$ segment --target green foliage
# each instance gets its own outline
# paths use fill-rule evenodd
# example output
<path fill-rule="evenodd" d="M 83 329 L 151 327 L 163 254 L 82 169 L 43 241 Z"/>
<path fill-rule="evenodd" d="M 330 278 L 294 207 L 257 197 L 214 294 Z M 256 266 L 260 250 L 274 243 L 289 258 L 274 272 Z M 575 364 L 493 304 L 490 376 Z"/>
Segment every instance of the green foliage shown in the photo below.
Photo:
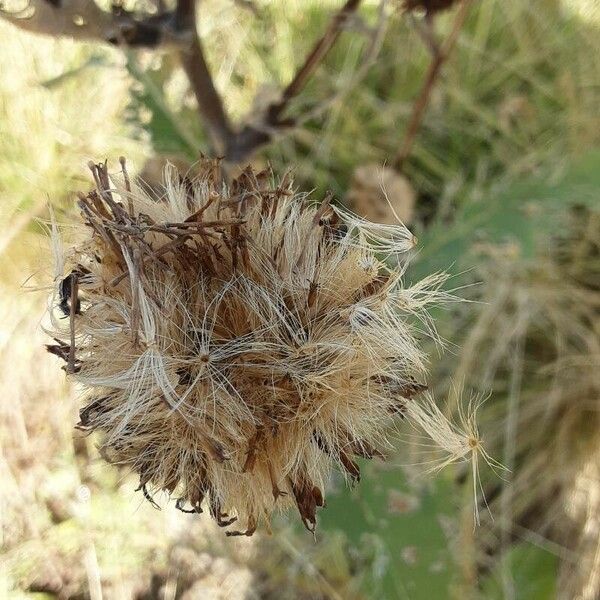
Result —
<path fill-rule="evenodd" d="M 558 563 L 557 557 L 544 549 L 526 543 L 514 545 L 498 564 L 493 573 L 486 577 L 482 585 L 481 597 L 487 600 L 503 600 L 506 596 L 506 586 L 513 590 L 515 600 L 546 600 L 556 597 L 556 579 Z"/>
<path fill-rule="evenodd" d="M 421 194 L 420 214 L 428 218 L 440 209 L 446 213 L 475 197 L 481 199 L 496 183 L 534 174 L 543 166 L 554 168 L 565 157 L 598 143 L 598 88 L 592 83 L 600 80 L 600 43 L 593 24 L 586 23 L 556 0 L 516 1 L 488 0 L 475 3 L 453 53 L 437 83 L 405 172 Z M 299 186 L 345 195 L 354 167 L 367 162 L 390 163 L 400 145 L 413 102 L 419 90 L 431 56 L 409 20 L 397 15 L 391 18 L 381 53 L 362 81 L 354 82 L 370 40 L 364 30 L 377 24 L 377 5 L 366 4 L 361 11 L 364 26 L 345 30 L 319 70 L 288 111 L 288 116 L 301 116 L 308 110 L 317 109 L 314 119 L 259 152 L 280 172 L 293 166 Z M 208 2 L 203 9 L 204 40 L 224 103 L 238 120 L 256 108 L 251 104 L 254 94 L 269 96 L 289 83 L 294 71 L 327 24 L 335 6 L 324 3 L 271 3 L 262 7 L 260 20 L 246 12 Z M 158 152 L 180 152 L 194 159 L 205 148 L 195 112 L 168 102 L 164 88 L 177 64 L 162 56 L 159 68 L 142 69 L 130 59 L 128 68 L 143 86 L 136 93 L 136 101 L 152 115 L 146 125 Z M 439 36 L 447 34 L 454 16 L 450 13 L 439 18 Z"/>
<path fill-rule="evenodd" d="M 399 467 L 385 467 L 374 463 L 364 466 L 361 483 L 351 490 L 342 483 L 338 491 L 328 496 L 326 509 L 320 515 L 320 537 L 326 538 L 336 531 L 342 531 L 347 539 L 349 556 L 360 566 L 361 588 L 366 598 L 410 598 L 414 599 L 443 598 L 447 596 L 456 566 L 448 542 L 449 531 L 443 529 L 456 523 L 457 511 L 452 485 L 448 480 L 440 478 L 426 487 L 419 488 L 409 484 Z"/>
<path fill-rule="evenodd" d="M 98 54 L 93 53 L 80 64 L 64 71 L 58 75 L 49 78 L 40 82 L 40 85 L 49 90 L 58 87 L 71 80 L 75 80 L 86 71 L 92 68 L 114 68 L 107 55 L 98 53 Z"/>
<path fill-rule="evenodd" d="M 422 234 L 420 245 L 422 249 L 416 257 L 415 274 L 422 274 L 441 269 L 456 273 L 463 272 L 477 262 L 477 256 L 484 256 L 493 246 L 508 249 L 514 260 L 530 263 L 540 254 L 547 255 L 549 244 L 555 243 L 558 234 L 564 231 L 569 206 L 580 206 L 592 209 L 598 206 L 598 190 L 600 186 L 600 152 L 592 151 L 561 169 L 543 176 L 530 177 L 504 185 L 504 189 L 492 189 L 485 193 L 480 200 L 464 201 L 453 215 L 451 223 L 436 221 Z"/>
<path fill-rule="evenodd" d="M 129 119 L 144 128 L 149 135 L 154 151 L 159 154 L 184 156 L 193 161 L 197 159 L 205 144 L 203 136 L 199 129 L 196 112 L 184 106 L 175 106 L 169 102 L 164 88 L 174 71 L 174 61 L 164 58 L 157 69 L 142 69 L 133 53 L 128 53 L 127 69 L 139 85 L 133 87 L 129 112 Z"/>

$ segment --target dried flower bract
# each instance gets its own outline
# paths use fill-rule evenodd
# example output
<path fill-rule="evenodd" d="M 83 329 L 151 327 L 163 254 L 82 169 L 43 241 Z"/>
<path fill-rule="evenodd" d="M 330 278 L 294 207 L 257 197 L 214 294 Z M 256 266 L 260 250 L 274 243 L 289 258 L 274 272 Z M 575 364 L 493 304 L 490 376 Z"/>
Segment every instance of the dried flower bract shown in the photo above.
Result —
<path fill-rule="evenodd" d="M 424 388 L 425 358 L 414 339 L 416 331 L 430 335 L 432 328 L 426 306 L 444 299 L 439 275 L 411 287 L 404 287 L 400 255 L 414 246 L 416 239 L 403 225 L 374 225 L 332 205 L 329 197 L 317 206 L 293 189 L 288 177 L 276 182 L 271 173 L 246 170 L 229 187 L 222 183 L 218 161 L 203 161 L 197 178 L 190 180 L 167 168 L 163 193 L 148 192 L 141 183 L 129 178 L 122 159 L 122 170 L 109 175 L 106 164 L 90 164 L 97 188 L 78 200 L 84 226 L 75 229 L 80 239 L 64 256 L 54 226 L 57 272 L 52 314 L 54 344 L 48 350 L 66 361 L 65 370 L 85 390 L 86 404 L 80 413 L 79 430 L 101 432 L 101 455 L 111 463 L 127 466 L 139 474 L 139 488 L 152 503 L 155 492 L 166 491 L 180 510 L 199 513 L 205 510 L 232 535 L 251 535 L 261 520 L 268 525 L 273 509 L 296 506 L 307 529 L 315 530 L 317 508 L 324 506 L 324 488 L 334 464 L 351 480 L 358 481 L 361 472 L 355 458 L 383 457 L 391 424 L 406 413 L 406 403 Z"/>

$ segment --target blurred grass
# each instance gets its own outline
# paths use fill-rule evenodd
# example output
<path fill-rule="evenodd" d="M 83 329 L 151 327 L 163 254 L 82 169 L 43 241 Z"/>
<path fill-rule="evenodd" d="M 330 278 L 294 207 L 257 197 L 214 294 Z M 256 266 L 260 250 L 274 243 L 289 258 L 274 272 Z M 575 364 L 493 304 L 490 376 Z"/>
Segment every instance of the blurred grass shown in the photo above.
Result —
<path fill-rule="evenodd" d="M 554 166 L 567 156 L 598 143 L 597 81 L 600 68 L 600 44 L 595 26 L 584 22 L 557 0 L 526 2 L 486 0 L 475 4 L 450 62 L 446 65 L 406 172 L 422 194 L 439 199 L 450 185 L 471 193 L 497 183 L 499 178 L 520 176 L 546 164 Z M 397 150 L 410 109 L 429 59 L 427 51 L 406 18 L 392 18 L 381 54 L 365 81 L 333 104 L 327 115 L 267 150 L 267 157 L 276 164 L 294 164 L 300 177 L 310 183 L 343 194 L 357 160 L 388 162 Z M 235 31 L 225 28 L 209 32 L 207 47 L 213 51 L 213 64 L 220 64 L 222 55 L 238 56 L 231 69 L 239 77 L 231 77 L 222 87 L 225 98 L 235 107 L 240 78 L 244 83 L 243 111 L 260 80 L 273 87 L 289 80 L 292 61 L 278 57 L 302 57 L 314 40 L 304 31 L 323 31 L 329 12 L 322 3 L 289 4 L 285 16 L 270 13 L 268 22 L 286 28 L 285 34 L 277 37 L 266 65 L 284 65 L 252 76 L 246 73 L 262 49 L 246 27 L 238 53 L 222 49 L 223 35 L 231 35 L 240 46 Z M 344 35 L 321 71 L 297 103 L 297 110 L 323 102 L 345 87 L 356 69 L 366 40 L 358 33 Z M 367 3 L 368 25 L 374 25 L 377 3 Z M 447 30 L 451 14 L 442 16 L 442 30 Z M 278 3 L 271 3 L 267 5 L 274 13 Z"/>
<path fill-rule="evenodd" d="M 53 358 L 45 355 L 39 325 L 45 294 L 26 292 L 23 285 L 47 285 L 44 274 L 50 261 L 34 217 L 45 217 L 48 199 L 66 220 L 72 190 L 87 187 L 86 160 L 127 155 L 141 168 L 144 157 L 154 152 L 195 159 L 206 143 L 190 92 L 173 56 L 156 52 L 124 55 L 110 49 L 24 36 L 0 21 L 0 213 L 6 226 L 0 236 L 1 272 L 0 382 L 3 569 L 0 590 L 9 598 L 40 598 L 35 589 L 55 590 L 57 597 L 87 597 L 99 579 L 105 598 L 163 598 L 178 583 L 176 597 L 357 598 L 483 597 L 551 598 L 564 583 L 556 571 L 592 561 L 596 546 L 579 537 L 599 507 L 572 497 L 576 489 L 593 499 L 598 483 L 591 456 L 597 442 L 598 384 L 591 374 L 597 362 L 598 290 L 597 220 L 600 161 L 600 23 L 589 2 L 482 0 L 475 5 L 440 80 L 405 171 L 418 194 L 416 230 L 423 242 L 410 277 L 442 268 L 456 273 L 455 284 L 484 282 L 466 293 L 482 304 L 468 304 L 437 317 L 441 332 L 458 347 L 442 360 L 434 356 L 431 386 L 446 394 L 452 379 L 493 394 L 482 415 L 483 432 L 494 455 L 515 467 L 506 484 L 484 472 L 484 484 L 496 519 L 474 532 L 464 473 L 451 471 L 433 484 L 405 479 L 405 470 L 370 466 L 358 489 L 332 488 L 316 545 L 305 534 L 277 521 L 275 537 L 236 541 L 218 538 L 211 526 L 168 510 L 157 513 L 131 493 L 136 483 L 99 462 L 92 442 L 71 438 L 76 405 Z M 428 60 L 427 52 L 411 26 L 399 13 L 391 18 L 381 54 L 363 82 L 347 91 L 368 40 L 359 27 L 345 33 L 311 84 L 295 102 L 291 115 L 335 99 L 329 109 L 261 152 L 256 162 L 270 161 L 277 173 L 293 166 L 301 188 L 333 191 L 343 200 L 355 167 L 371 162 L 389 162 L 398 148 Z M 201 30 L 218 85 L 232 114 L 239 119 L 252 109 L 253 97 L 269 98 L 287 81 L 339 2 L 307 0 L 257 2 L 260 19 L 232 2 L 203 1 Z M 374 27 L 378 4 L 366 1 L 361 26 Z M 440 17 L 440 31 L 447 31 L 452 14 Z M 393 456 L 391 462 L 406 464 L 406 456 Z"/>

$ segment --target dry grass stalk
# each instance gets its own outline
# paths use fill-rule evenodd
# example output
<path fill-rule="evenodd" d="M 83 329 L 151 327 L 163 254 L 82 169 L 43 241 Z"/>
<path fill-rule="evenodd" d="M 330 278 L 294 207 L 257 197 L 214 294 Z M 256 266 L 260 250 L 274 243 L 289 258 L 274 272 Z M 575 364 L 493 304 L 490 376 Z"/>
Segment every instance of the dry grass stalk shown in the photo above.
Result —
<path fill-rule="evenodd" d="M 86 405 L 80 412 L 79 430 L 103 432 L 101 454 L 109 462 L 130 467 L 140 475 L 139 488 L 153 504 L 151 492 L 163 490 L 177 498 L 177 509 L 200 513 L 205 501 L 213 518 L 224 528 L 239 520 L 243 526 L 228 535 L 252 535 L 261 519 L 267 523 L 274 508 L 296 506 L 306 527 L 314 532 L 317 508 L 325 505 L 323 490 L 334 464 L 353 482 L 361 477 L 356 458 L 383 457 L 391 424 L 404 413 L 438 442 L 441 412 L 405 408 L 422 389 L 427 360 L 415 341 L 415 332 L 434 333 L 426 306 L 448 299 L 440 287 L 444 278 L 437 274 L 411 287 L 404 286 L 401 271 L 387 266 L 384 258 L 404 253 L 415 245 L 415 237 L 402 225 L 376 225 L 331 205 L 328 197 L 318 207 L 310 204 L 306 196 L 295 192 L 288 176 L 275 184 L 271 173 L 246 170 L 228 187 L 222 183 L 219 162 L 207 160 L 200 165 L 200 175 L 193 182 L 168 169 L 163 193 L 153 195 L 123 172 L 109 176 L 106 164 L 90 164 L 97 188 L 78 199 L 82 219 L 81 240 L 64 255 L 56 239 L 59 299 L 54 298 L 52 352 L 67 361 L 67 371 L 86 391 Z"/>

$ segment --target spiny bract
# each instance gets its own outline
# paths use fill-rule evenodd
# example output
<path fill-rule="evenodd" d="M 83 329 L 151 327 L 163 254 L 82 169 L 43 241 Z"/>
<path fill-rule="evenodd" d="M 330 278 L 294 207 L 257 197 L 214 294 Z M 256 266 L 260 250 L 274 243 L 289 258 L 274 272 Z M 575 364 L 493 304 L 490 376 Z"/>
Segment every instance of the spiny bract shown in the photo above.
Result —
<path fill-rule="evenodd" d="M 356 458 L 382 457 L 391 424 L 405 413 L 406 403 L 424 388 L 425 358 L 415 343 L 414 332 L 433 333 L 424 306 L 442 298 L 439 275 L 410 288 L 403 285 L 400 254 L 415 246 L 415 237 L 402 225 L 375 225 L 331 205 L 329 197 L 317 206 L 295 191 L 287 177 L 276 183 L 270 173 L 246 170 L 229 186 L 223 185 L 218 161 L 203 161 L 193 181 L 167 168 L 164 188 L 158 193 L 129 178 L 122 158 L 122 171 L 110 176 L 105 164 L 90 164 L 98 189 L 78 198 L 84 225 L 74 228 L 80 240 L 65 254 L 53 224 L 57 283 L 51 306 L 54 343 L 47 348 L 66 361 L 65 371 L 85 390 L 86 405 L 80 412 L 80 430 L 102 432 L 100 452 L 108 462 L 129 467 L 139 474 L 141 491 L 153 503 L 151 492 L 166 490 L 182 511 L 201 512 L 204 504 L 220 526 L 243 523 L 232 535 L 251 535 L 262 518 L 267 526 L 274 508 L 296 506 L 306 527 L 314 531 L 317 508 L 324 506 L 323 490 L 334 464 L 352 481 L 360 477 Z"/>

